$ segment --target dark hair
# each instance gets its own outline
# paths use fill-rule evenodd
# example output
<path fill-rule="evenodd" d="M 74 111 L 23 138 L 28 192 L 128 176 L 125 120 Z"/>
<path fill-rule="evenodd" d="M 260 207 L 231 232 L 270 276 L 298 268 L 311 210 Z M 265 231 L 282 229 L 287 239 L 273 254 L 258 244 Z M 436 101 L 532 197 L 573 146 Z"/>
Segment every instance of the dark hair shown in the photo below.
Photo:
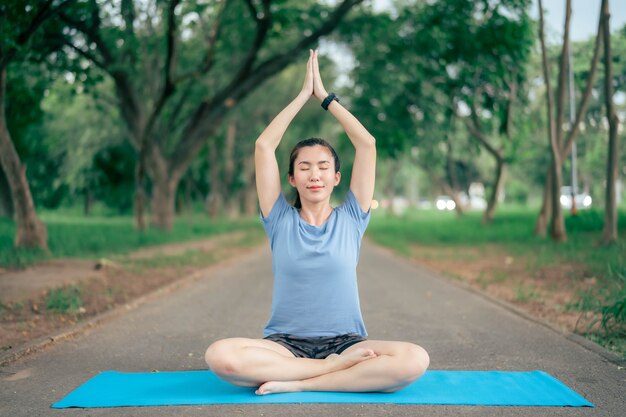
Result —
<path fill-rule="evenodd" d="M 310 138 L 299 141 L 292 150 L 290 155 L 289 168 L 288 172 L 290 177 L 294 177 L 294 167 L 295 161 L 299 153 L 300 149 L 305 147 L 322 146 L 328 149 L 334 159 L 335 173 L 339 172 L 340 168 L 340 161 L 338 156 L 336 152 L 332 146 L 327 142 L 323 139 L 319 138 Z M 302 207 L 299 194 L 296 189 L 296 198 L 294 203 L 294 207 L 298 209 Z"/>

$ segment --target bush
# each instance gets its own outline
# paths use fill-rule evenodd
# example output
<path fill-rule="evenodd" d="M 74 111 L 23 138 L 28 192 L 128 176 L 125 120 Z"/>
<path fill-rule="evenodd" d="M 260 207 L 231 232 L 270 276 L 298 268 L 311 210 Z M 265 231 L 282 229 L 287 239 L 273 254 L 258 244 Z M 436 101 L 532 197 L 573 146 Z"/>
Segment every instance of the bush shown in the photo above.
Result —
<path fill-rule="evenodd" d="M 68 286 L 65 287 L 54 289 L 49 292 L 46 298 L 46 306 L 47 310 L 59 313 L 77 312 L 83 304 L 82 301 L 80 288 L 76 286 Z"/>

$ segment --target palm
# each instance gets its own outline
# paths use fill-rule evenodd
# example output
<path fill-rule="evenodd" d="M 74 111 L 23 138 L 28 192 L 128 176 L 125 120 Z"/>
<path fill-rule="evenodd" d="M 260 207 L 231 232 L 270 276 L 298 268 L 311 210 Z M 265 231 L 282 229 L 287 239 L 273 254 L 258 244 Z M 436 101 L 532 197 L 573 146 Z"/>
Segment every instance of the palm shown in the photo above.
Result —
<path fill-rule="evenodd" d="M 302 89 L 302 92 L 307 94 L 308 96 L 312 96 L 314 92 L 314 86 L 313 63 L 313 53 L 311 50 L 309 59 L 307 63 L 307 69 Z"/>
<path fill-rule="evenodd" d="M 318 51 L 316 50 L 313 55 L 313 94 L 320 100 L 322 100 L 328 95 L 326 90 L 321 79 L 319 68 L 318 55 Z"/>

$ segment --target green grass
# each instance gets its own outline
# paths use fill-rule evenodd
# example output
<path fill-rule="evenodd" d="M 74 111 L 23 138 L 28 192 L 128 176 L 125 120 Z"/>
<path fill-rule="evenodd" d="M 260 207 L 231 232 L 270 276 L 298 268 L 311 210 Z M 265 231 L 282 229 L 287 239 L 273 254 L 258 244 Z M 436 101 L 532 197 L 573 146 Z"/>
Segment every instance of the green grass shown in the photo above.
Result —
<path fill-rule="evenodd" d="M 565 218 L 568 240 L 563 243 L 555 243 L 548 238 L 541 238 L 534 235 L 534 225 L 539 211 L 519 208 L 511 209 L 504 207 L 499 209 L 492 224 L 487 226 L 482 223 L 482 213 L 470 212 L 458 218 L 454 213 L 429 210 L 409 212 L 401 217 L 391 217 L 382 212 L 375 212 L 366 235 L 377 243 L 386 246 L 403 255 L 410 257 L 413 245 L 453 248 L 470 247 L 483 250 L 488 246 L 496 245 L 514 256 L 524 257 L 529 262 L 527 268 L 531 273 L 543 267 L 565 263 L 579 265 L 586 275 L 596 277 L 597 283 L 590 291 L 579 294 L 580 299 L 564 308 L 584 311 L 594 311 L 603 314 L 601 334 L 589 335 L 606 346 L 619 352 L 626 357 L 626 211 L 619 212 L 619 243 L 608 247 L 599 245 L 603 224 L 603 212 L 590 210 L 582 211 L 574 217 L 566 213 Z M 533 288 L 517 287 L 515 296 L 521 301 L 531 301 L 538 297 Z M 486 286 L 487 282 L 484 276 L 480 284 Z M 581 279 L 581 273 L 571 279 Z"/>
<path fill-rule="evenodd" d="M 540 296 L 539 294 L 532 285 L 527 286 L 519 282 L 515 290 L 515 299 L 520 302 L 524 302 L 535 301 L 540 300 Z"/>
<path fill-rule="evenodd" d="M 472 212 L 458 218 L 452 212 L 422 211 L 413 212 L 401 217 L 390 217 L 382 213 L 375 213 L 368 229 L 368 236 L 378 243 L 391 248 L 399 253 L 409 255 L 413 244 L 450 247 L 459 246 L 471 246 L 479 248 L 485 245 L 495 244 L 507 249 L 513 254 L 532 255 L 536 267 L 548 265 L 561 261 L 582 262 L 592 272 L 607 276 L 621 274 L 626 271 L 625 255 L 626 251 L 626 212 L 620 212 L 620 243 L 609 247 L 598 246 L 602 228 L 602 218 L 598 212 L 590 211 L 581 212 L 577 217 L 566 217 L 568 241 L 557 245 L 549 239 L 534 236 L 534 228 L 537 212 L 519 209 L 511 210 L 502 209 L 497 214 L 493 223 L 487 226 L 482 224 L 481 213 Z"/>
<path fill-rule="evenodd" d="M 78 216 L 72 213 L 41 213 L 42 220 L 46 223 L 48 230 L 48 241 L 50 253 L 36 250 L 16 250 L 13 246 L 15 226 L 11 219 L 0 218 L 0 267 L 24 267 L 43 259 L 68 257 L 97 258 L 124 254 L 141 247 L 170 243 L 202 239 L 223 233 L 256 229 L 263 230 L 257 217 L 238 220 L 208 219 L 206 215 L 194 214 L 177 218 L 172 232 L 166 232 L 151 228 L 143 232 L 135 230 L 132 216 L 116 217 L 95 216 L 91 217 Z"/>
<path fill-rule="evenodd" d="M 77 285 L 72 285 L 50 290 L 45 300 L 47 310 L 58 313 L 70 313 L 77 312 L 83 305 L 81 294 L 81 290 Z"/>

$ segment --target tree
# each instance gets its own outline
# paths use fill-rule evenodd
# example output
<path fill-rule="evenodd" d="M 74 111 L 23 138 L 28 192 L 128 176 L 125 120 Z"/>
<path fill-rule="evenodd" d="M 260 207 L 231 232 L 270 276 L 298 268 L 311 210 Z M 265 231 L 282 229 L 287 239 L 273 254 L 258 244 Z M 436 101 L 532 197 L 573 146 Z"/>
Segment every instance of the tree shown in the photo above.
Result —
<path fill-rule="evenodd" d="M 619 121 L 615 109 L 613 98 L 613 85 L 612 58 L 611 45 L 609 0 L 602 0 L 600 24 L 602 28 L 604 40 L 604 87 L 606 110 L 606 116 L 608 120 L 609 128 L 609 142 L 607 156 L 606 194 L 605 201 L 605 219 L 602 237 L 602 243 L 607 244 L 616 242 L 618 238 L 617 228 L 616 181 L 618 174 L 618 162 L 619 158 L 618 143 L 618 129 Z"/>
<path fill-rule="evenodd" d="M 525 138 L 515 133 L 515 125 L 519 118 L 516 109 L 518 103 L 523 102 L 525 94 L 526 68 L 532 42 L 530 19 L 528 13 L 529 1 L 504 1 L 497 3 L 481 3 L 460 1 L 456 5 L 465 13 L 456 13 L 467 16 L 455 25 L 465 28 L 472 34 L 470 39 L 458 35 L 447 41 L 455 46 L 457 52 L 448 58 L 446 68 L 450 76 L 444 87 L 453 97 L 453 108 L 466 127 L 471 137 L 493 159 L 495 167 L 486 209 L 483 215 L 483 221 L 489 224 L 493 219 L 498 199 L 503 192 L 508 165 L 514 158 L 519 142 Z M 459 114 L 463 107 L 468 114 Z M 450 11 L 444 9 L 444 15 L 450 15 Z M 452 2 L 442 2 L 449 7 Z"/>
<path fill-rule="evenodd" d="M 28 1 L 14 1 L 0 6 L 0 28 L 3 34 L 0 44 L 0 162 L 10 188 L 15 212 L 16 226 L 15 246 L 22 248 L 40 248 L 47 249 L 47 229 L 37 216 L 26 174 L 25 169 L 15 148 L 7 124 L 6 116 L 7 74 L 7 68 L 11 62 L 17 59 L 24 59 L 24 54 L 28 52 L 29 43 L 42 25 L 73 2 L 72 0 L 59 1 L 47 0 L 34 6 Z"/>
<path fill-rule="evenodd" d="M 66 39 L 70 48 L 105 72 L 114 82 L 121 113 L 138 156 L 137 184 L 141 191 L 145 175 L 150 177 L 152 184 L 152 223 L 159 228 L 168 229 L 172 226 L 176 191 L 181 177 L 205 143 L 219 128 L 227 115 L 243 98 L 256 89 L 266 80 L 283 69 L 337 26 L 349 11 L 363 0 L 344 0 L 332 9 L 314 2 L 290 2 L 274 3 L 270 0 L 235 2 L 231 1 L 182 3 L 177 0 L 165 2 L 145 2 L 121 1 L 119 11 L 95 0 L 62 14 L 63 20 L 77 32 Z M 141 220 L 142 214 L 140 210 L 136 215 Z"/>
<path fill-rule="evenodd" d="M 381 15 L 362 18 L 353 22 L 361 27 L 357 36 L 350 37 L 350 44 L 360 65 L 355 69 L 356 91 L 359 114 L 368 115 L 380 150 L 393 157 L 413 147 L 418 147 L 423 169 L 430 171 L 434 183 L 453 198 L 461 191 L 458 175 L 462 166 L 473 167 L 483 151 L 493 159 L 495 169 L 492 175 L 489 202 L 483 218 L 488 222 L 493 218 L 498 197 L 504 185 L 506 167 L 514 159 L 515 151 L 524 136 L 515 132 L 514 126 L 519 118 L 515 104 L 524 100 L 527 60 L 532 42 L 528 12 L 529 2 L 516 0 L 496 2 L 459 0 L 426 3 L 412 2 L 397 10 L 397 16 Z M 455 154 L 464 156 L 463 165 L 453 158 Z M 468 138 L 475 143 L 466 143 Z"/>
<path fill-rule="evenodd" d="M 579 131 L 581 121 L 585 116 L 591 95 L 599 56 L 600 46 L 602 39 L 601 23 L 599 21 L 594 52 L 584 93 L 581 98 L 575 120 L 566 133 L 564 129 L 565 93 L 566 78 L 568 70 L 569 40 L 570 19 L 572 11 L 571 0 L 566 0 L 566 11 L 564 27 L 563 42 L 559 60 L 558 81 L 556 92 L 556 103 L 554 103 L 544 32 L 544 23 L 542 1 L 539 0 L 539 12 L 540 16 L 539 29 L 539 38 L 541 47 L 543 75 L 546 88 L 546 106 L 548 125 L 548 133 L 551 156 L 551 163 L 545 181 L 542 206 L 535 227 L 535 234 L 545 236 L 549 217 L 551 221 L 551 238 L 556 241 L 563 241 L 567 238 L 560 201 L 560 190 L 562 182 L 561 173 L 563 161 L 569 154 Z"/>

